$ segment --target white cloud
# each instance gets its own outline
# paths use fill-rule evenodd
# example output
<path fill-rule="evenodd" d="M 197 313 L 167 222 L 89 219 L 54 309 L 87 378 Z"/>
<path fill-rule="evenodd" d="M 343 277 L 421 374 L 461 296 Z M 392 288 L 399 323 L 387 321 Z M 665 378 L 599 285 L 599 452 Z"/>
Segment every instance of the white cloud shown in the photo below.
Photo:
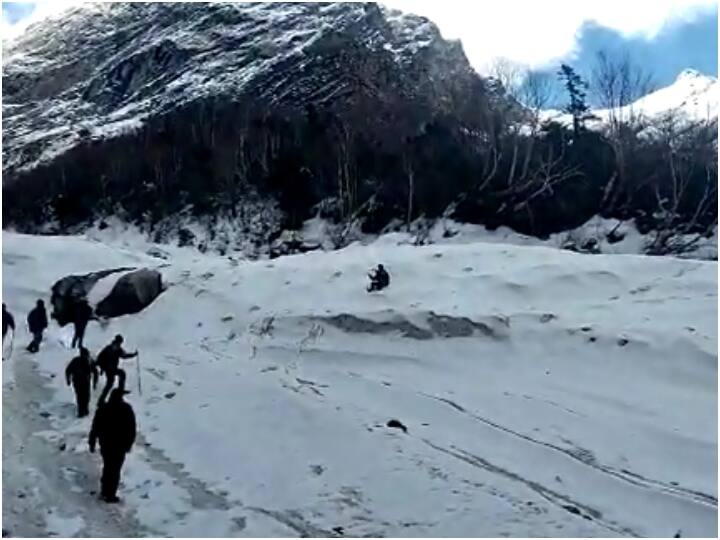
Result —
<path fill-rule="evenodd" d="M 385 0 L 384 5 L 425 16 L 437 23 L 444 37 L 454 39 L 461 39 L 467 56 L 476 69 L 483 71 L 497 56 L 534 67 L 539 67 L 560 59 L 573 51 L 577 42 L 577 32 L 585 22 L 593 21 L 627 35 L 640 35 L 653 38 L 667 22 L 680 19 L 692 19 L 700 13 L 717 5 L 715 0 L 518 0 L 467 1 L 447 0 L 438 1 L 419 0 Z"/>

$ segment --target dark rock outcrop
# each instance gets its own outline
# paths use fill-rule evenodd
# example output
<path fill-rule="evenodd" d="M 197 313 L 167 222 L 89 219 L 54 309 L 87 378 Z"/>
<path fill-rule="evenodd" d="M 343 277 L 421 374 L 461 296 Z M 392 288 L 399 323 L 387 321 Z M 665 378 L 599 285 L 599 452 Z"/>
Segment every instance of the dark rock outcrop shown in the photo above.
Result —
<path fill-rule="evenodd" d="M 99 280 L 116 273 L 127 272 L 119 278 L 107 296 L 99 301 L 94 308 L 94 315 L 98 317 L 109 318 L 128 314 L 137 313 L 152 303 L 163 291 L 162 276 L 158 271 L 145 268 L 137 270 L 130 268 L 116 268 L 80 275 L 73 275 L 62 278 L 52 286 L 51 303 L 53 307 L 52 317 L 62 326 L 72 322 L 73 307 L 80 301 L 88 299 L 88 295 Z"/>
<path fill-rule="evenodd" d="M 144 268 L 123 275 L 117 282 L 109 294 L 96 305 L 95 312 L 98 316 L 107 318 L 136 313 L 140 311 L 152 303 L 163 292 L 162 275 L 157 271 Z"/>
<path fill-rule="evenodd" d="M 61 327 L 71 322 L 74 305 L 78 302 L 86 299 L 89 292 L 98 281 L 112 274 L 132 270 L 132 268 L 123 267 L 123 268 L 110 269 L 81 275 L 75 275 L 67 276 L 57 281 L 51 288 L 51 302 L 53 311 L 51 315 Z"/>

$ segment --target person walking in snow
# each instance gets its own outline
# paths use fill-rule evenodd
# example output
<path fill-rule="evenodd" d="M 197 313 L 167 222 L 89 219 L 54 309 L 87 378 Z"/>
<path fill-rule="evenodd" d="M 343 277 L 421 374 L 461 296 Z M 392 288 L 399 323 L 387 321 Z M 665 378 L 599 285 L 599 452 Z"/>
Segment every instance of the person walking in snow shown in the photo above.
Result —
<path fill-rule="evenodd" d="M 90 390 L 92 378 L 92 388 L 96 389 L 98 378 L 98 372 L 96 367 L 90 356 L 88 349 L 84 347 L 80 347 L 80 355 L 72 359 L 66 368 L 65 375 L 68 386 L 72 385 L 76 396 L 77 414 L 79 418 L 86 417 L 89 413 Z"/>
<path fill-rule="evenodd" d="M 14 319 L 10 312 L 7 310 L 5 302 L 2 305 L 2 330 L 3 342 L 6 335 L 9 328 L 11 328 L 15 333 L 15 324 Z"/>
<path fill-rule="evenodd" d="M 101 499 L 108 503 L 118 503 L 117 491 L 120 481 L 121 471 L 126 455 L 131 449 L 136 437 L 136 421 L 134 412 L 130 404 L 124 401 L 123 395 L 129 393 L 121 387 L 113 390 L 108 401 L 99 405 L 96 411 L 89 436 L 89 449 L 91 453 L 95 452 L 96 443 L 99 442 L 100 450 L 103 461 L 103 469 L 101 479 Z"/>
<path fill-rule="evenodd" d="M 118 384 L 120 389 L 125 387 L 126 373 L 118 367 L 120 359 L 126 359 L 136 357 L 139 352 L 128 353 L 122 348 L 123 338 L 119 333 L 111 343 L 104 348 L 97 357 L 97 365 L 106 377 L 106 383 L 98 399 L 98 407 L 102 404 L 105 399 L 112 388 L 117 375 L 119 380 Z"/>
<path fill-rule="evenodd" d="M 26 349 L 32 353 L 37 353 L 43 337 L 43 332 L 48 326 L 47 316 L 43 300 L 38 300 L 34 309 L 29 314 L 27 318 L 28 327 L 33 336 L 33 339 Z"/>
<path fill-rule="evenodd" d="M 82 349 L 85 331 L 92 314 L 92 309 L 86 300 L 80 300 L 73 305 L 72 320 L 74 327 L 74 335 L 71 346 L 74 348 L 77 346 Z"/>
<path fill-rule="evenodd" d="M 382 264 L 378 264 L 378 265 L 374 272 L 369 274 L 371 282 L 368 288 L 368 292 L 379 291 L 389 286 L 390 281 L 390 277 Z"/>

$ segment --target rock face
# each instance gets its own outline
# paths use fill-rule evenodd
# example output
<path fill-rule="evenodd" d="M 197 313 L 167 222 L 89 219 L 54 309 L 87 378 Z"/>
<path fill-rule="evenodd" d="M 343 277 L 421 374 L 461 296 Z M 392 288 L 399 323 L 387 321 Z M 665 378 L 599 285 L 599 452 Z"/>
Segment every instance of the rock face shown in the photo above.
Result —
<path fill-rule="evenodd" d="M 163 292 L 162 275 L 157 271 L 144 268 L 124 275 L 118 280 L 108 296 L 99 302 L 94 310 L 98 316 L 107 318 L 136 313 L 140 311 L 152 303 Z"/>
<path fill-rule="evenodd" d="M 117 268 L 81 275 L 74 275 L 65 277 L 56 282 L 52 288 L 51 303 L 53 307 L 52 317 L 62 326 L 72 322 L 73 307 L 79 300 L 88 300 L 89 293 L 100 280 L 115 273 L 128 272 L 121 276 L 107 295 L 94 306 L 94 314 L 99 317 L 108 318 L 137 313 L 149 305 L 160 295 L 163 290 L 161 273 L 145 268 L 137 270 L 130 268 Z"/>
<path fill-rule="evenodd" d="M 355 184 L 362 177 L 392 176 L 377 163 L 437 118 L 464 118 L 467 109 L 480 101 L 486 86 L 471 68 L 458 42 L 445 41 L 429 20 L 385 9 L 374 3 L 267 3 L 219 4 L 183 3 L 122 3 L 85 5 L 36 25 L 4 49 L 3 70 L 3 222 L 27 228 L 56 219 L 63 228 L 120 204 L 131 217 L 144 216 L 152 202 L 153 220 L 191 204 L 199 213 L 216 211 L 220 200 L 232 205 L 252 194 L 279 199 L 291 222 L 304 218 L 299 214 L 343 181 L 348 213 L 368 196 Z M 366 171 L 354 162 L 361 158 L 372 166 Z"/>
<path fill-rule="evenodd" d="M 98 281 L 114 273 L 130 270 L 132 268 L 118 268 L 116 269 L 110 269 L 83 275 L 73 275 L 62 278 L 53 285 L 51 289 L 51 303 L 53 308 L 52 317 L 57 321 L 59 325 L 64 326 L 72 321 L 72 312 L 74 304 L 80 300 L 86 299 L 89 292 Z"/>

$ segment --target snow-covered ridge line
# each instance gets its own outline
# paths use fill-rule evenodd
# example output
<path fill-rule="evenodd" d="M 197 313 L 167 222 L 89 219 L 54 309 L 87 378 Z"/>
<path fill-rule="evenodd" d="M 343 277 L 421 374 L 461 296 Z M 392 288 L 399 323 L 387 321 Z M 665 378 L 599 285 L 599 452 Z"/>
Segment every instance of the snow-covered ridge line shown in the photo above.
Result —
<path fill-rule="evenodd" d="M 676 115 L 679 120 L 686 119 L 692 121 L 712 120 L 718 118 L 718 103 L 720 99 L 720 88 L 717 77 L 702 74 L 696 70 L 688 69 L 681 72 L 673 83 L 644 96 L 633 103 L 613 112 L 601 109 L 593 110 L 593 114 L 599 118 L 597 122 L 589 122 L 591 126 L 601 125 L 612 117 L 627 120 L 641 116 L 646 120 L 658 119 L 668 115 Z M 542 113 L 543 120 L 554 120 L 569 124 L 571 120 L 570 116 L 557 110 L 547 110 Z"/>

